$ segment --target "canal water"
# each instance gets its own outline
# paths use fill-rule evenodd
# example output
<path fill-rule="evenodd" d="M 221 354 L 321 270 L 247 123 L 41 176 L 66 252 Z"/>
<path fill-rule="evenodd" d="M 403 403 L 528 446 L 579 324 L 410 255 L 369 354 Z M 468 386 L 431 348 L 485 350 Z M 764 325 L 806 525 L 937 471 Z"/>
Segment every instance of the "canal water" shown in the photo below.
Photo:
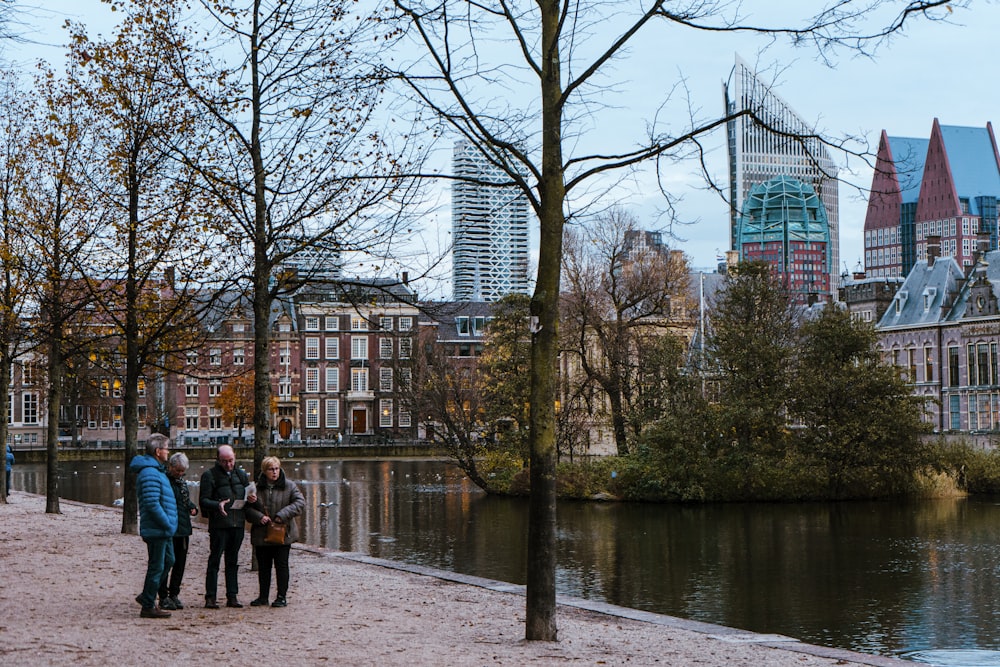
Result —
<path fill-rule="evenodd" d="M 576 502 L 558 504 L 558 592 L 614 604 L 765 633 L 779 633 L 811 643 L 899 657 L 946 667 L 1000 667 L 1000 498 L 911 502 L 707 505 L 693 506 Z M 525 581 L 527 504 L 525 500 L 485 496 L 454 467 L 436 460 L 285 460 L 285 473 L 300 484 L 308 503 L 303 517 L 304 541 L 329 548 L 424 565 L 519 584 Z M 109 463 L 62 463 L 60 497 L 110 506 L 121 496 L 121 465 Z M 45 465 L 17 465 L 13 476 L 15 490 L 45 493 Z M 196 498 L 196 482 L 208 462 L 193 461 L 188 477 Z"/>

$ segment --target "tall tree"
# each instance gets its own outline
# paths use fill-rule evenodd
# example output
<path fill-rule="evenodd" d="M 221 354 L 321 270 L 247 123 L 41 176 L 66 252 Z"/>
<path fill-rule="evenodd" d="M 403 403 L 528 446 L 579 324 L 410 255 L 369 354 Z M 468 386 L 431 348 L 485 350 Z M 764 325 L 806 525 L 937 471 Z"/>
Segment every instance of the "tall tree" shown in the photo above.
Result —
<path fill-rule="evenodd" d="M 686 316 L 689 281 L 689 267 L 684 255 L 656 242 L 661 237 L 648 235 L 635 218 L 621 209 L 614 209 L 591 223 L 569 230 L 566 235 L 563 278 L 565 285 L 561 308 L 565 354 L 571 354 L 583 375 L 583 381 L 598 384 L 607 398 L 615 441 L 619 455 L 627 455 L 644 425 L 634 404 L 638 398 L 644 370 L 640 357 L 644 342 L 658 335 L 668 335 L 678 323 L 674 318 L 675 307 Z"/>
<path fill-rule="evenodd" d="M 782 12 L 783 25 L 763 25 L 738 2 L 720 2 L 651 0 L 644 5 L 615 2 L 559 0 L 393 0 L 401 27 L 426 57 L 414 59 L 409 51 L 397 76 L 420 103 L 433 110 L 452 131 L 468 140 L 511 177 L 508 184 L 522 188 L 539 220 L 539 260 L 532 302 L 531 439 L 531 496 L 529 513 L 526 639 L 555 641 L 555 553 L 556 369 L 559 335 L 558 306 L 563 249 L 563 229 L 588 187 L 595 189 L 600 178 L 654 159 L 686 158 L 701 151 L 700 139 L 732 119 L 724 115 L 702 118 L 692 112 L 681 125 L 645 127 L 647 134 L 623 140 L 594 119 L 593 113 L 614 104 L 616 89 L 615 67 L 644 34 L 678 29 L 718 33 L 754 33 L 768 39 L 788 38 L 799 44 L 813 43 L 821 52 L 838 46 L 867 50 L 900 30 L 912 17 L 931 16 L 934 9 L 959 5 L 950 1 L 837 0 L 815 14 L 809 5 Z"/>
<path fill-rule="evenodd" d="M 802 324 L 800 352 L 790 400 L 791 413 L 806 427 L 798 433 L 806 454 L 825 467 L 832 496 L 894 495 L 907 490 L 917 472 L 926 464 L 927 450 L 919 435 L 929 431 L 929 425 L 921 421 L 924 399 L 912 395 L 909 387 L 895 366 L 884 363 L 877 347 L 877 335 L 872 325 L 853 318 L 848 310 L 831 306 L 824 309 L 819 317 Z"/>
<path fill-rule="evenodd" d="M 226 211 L 232 256 L 245 258 L 244 272 L 253 303 L 255 402 L 255 470 L 267 453 L 271 434 L 269 352 L 271 307 L 276 297 L 310 277 L 310 263 L 303 254 L 321 255 L 322 268 L 340 263 L 342 254 L 355 253 L 385 261 L 391 244 L 405 235 L 394 215 L 408 195 L 396 178 L 407 158 L 384 142 L 378 110 L 383 86 L 372 73 L 378 54 L 372 50 L 385 37 L 383 24 L 348 0 L 252 0 L 245 2 L 195 1 L 203 20 L 183 28 L 169 19 L 154 26 L 173 55 L 173 68 L 210 122 L 211 155 L 188 156 L 201 175 L 207 192 Z M 210 50 L 197 50 L 181 45 L 206 44 Z M 294 263 L 298 274 L 279 269 Z M 175 37 L 182 32 L 190 33 L 185 40 Z"/>
<path fill-rule="evenodd" d="M 78 272 L 95 234 L 104 222 L 94 213 L 85 174 L 87 166 L 93 163 L 93 145 L 87 130 L 92 120 L 71 77 L 60 78 L 44 68 L 34 84 L 41 99 L 28 121 L 32 123 L 32 139 L 27 171 L 24 175 L 24 234 L 29 246 L 30 270 L 38 277 L 32 299 L 38 308 L 35 331 L 36 344 L 46 363 L 47 394 L 45 399 L 47 458 L 46 513 L 59 513 L 58 460 L 59 425 L 67 358 L 73 353 L 74 324 L 79 322 L 79 315 L 91 301 L 92 292 L 85 276 Z"/>
<path fill-rule="evenodd" d="M 26 343 L 22 318 L 30 285 L 33 277 L 26 269 L 27 249 L 23 231 L 22 184 L 31 127 L 25 120 L 30 117 L 30 98 L 11 74 L 0 75 L 0 396 L 8 396 L 14 362 L 20 350 Z M 9 403 L 4 400 L 0 406 L 0 443 L 7 443 Z M 6 485 L 0 492 L 0 502 L 6 502 Z"/>
<path fill-rule="evenodd" d="M 123 532 L 136 533 L 138 528 L 135 481 L 128 464 L 138 451 L 140 383 L 148 372 L 159 372 L 170 352 L 197 344 L 198 312 L 212 302 L 200 288 L 211 277 L 217 291 L 224 287 L 221 239 L 210 205 L 195 183 L 195 171 L 177 159 L 178 152 L 194 154 L 200 141 L 193 102 L 171 78 L 165 52 L 148 27 L 171 7 L 128 8 L 111 39 L 90 39 L 82 26 L 73 26 L 71 56 L 77 62 L 83 101 L 96 112 L 93 128 L 101 169 L 91 177 L 95 206 L 104 209 L 108 223 L 93 243 L 101 262 L 80 269 L 93 277 L 99 292 L 100 316 L 113 336 L 125 366 L 108 369 L 112 376 L 122 376 L 124 441 L 124 485 Z"/>

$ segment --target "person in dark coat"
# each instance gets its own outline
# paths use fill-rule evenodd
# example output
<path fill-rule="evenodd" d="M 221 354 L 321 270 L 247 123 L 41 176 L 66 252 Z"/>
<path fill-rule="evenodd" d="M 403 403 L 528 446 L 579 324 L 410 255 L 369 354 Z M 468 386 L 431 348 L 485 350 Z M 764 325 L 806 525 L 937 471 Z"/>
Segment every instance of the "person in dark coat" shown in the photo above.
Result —
<path fill-rule="evenodd" d="M 140 616 L 146 618 L 170 618 L 171 613 L 156 606 L 157 594 L 164 570 L 170 569 L 174 561 L 172 539 L 177 528 L 178 515 L 175 497 L 165 471 L 164 464 L 169 458 L 170 439 L 160 434 L 152 434 L 146 444 L 146 454 L 138 455 L 131 460 L 130 468 L 136 475 L 136 490 L 138 502 L 140 534 L 147 546 L 148 558 L 147 568 L 143 591 L 136 599 L 142 607 Z"/>
<path fill-rule="evenodd" d="M 198 508 L 191 500 L 186 480 L 184 478 L 189 466 L 189 460 L 184 453 L 178 452 L 170 456 L 167 466 L 167 474 L 176 501 L 178 517 L 178 526 L 172 541 L 174 557 L 173 567 L 164 570 L 159 589 L 160 609 L 177 610 L 185 608 L 178 597 L 184 574 L 192 527 L 191 518 L 198 514 Z"/>
<path fill-rule="evenodd" d="M 238 557 L 245 533 L 245 515 L 243 502 L 256 502 L 255 492 L 250 491 L 251 484 L 247 473 L 241 468 L 236 467 L 235 452 L 231 446 L 223 445 L 218 448 L 216 464 L 201 475 L 199 500 L 202 513 L 209 521 L 210 550 L 207 567 L 205 590 L 205 609 L 219 609 L 217 600 L 218 574 L 223 555 L 225 556 L 225 578 L 227 607 L 243 607 L 238 598 Z"/>
<path fill-rule="evenodd" d="M 12 469 L 15 462 L 15 458 L 10 444 L 6 444 L 5 481 L 6 495 L 10 495 L 11 489 L 11 485 Z"/>
<path fill-rule="evenodd" d="M 251 543 L 254 547 L 258 563 L 259 596 L 251 602 L 251 606 L 266 606 L 269 602 L 272 563 L 277 577 L 277 595 L 271 607 L 285 607 L 290 576 L 289 559 L 291 544 L 299 539 L 296 518 L 305 507 L 305 498 L 295 483 L 286 478 L 278 458 L 270 456 L 262 460 L 262 471 L 257 481 L 258 497 L 256 502 L 247 506 L 246 517 L 251 523 Z M 282 544 L 274 544 L 265 542 L 268 523 L 285 526 L 285 537 Z"/>

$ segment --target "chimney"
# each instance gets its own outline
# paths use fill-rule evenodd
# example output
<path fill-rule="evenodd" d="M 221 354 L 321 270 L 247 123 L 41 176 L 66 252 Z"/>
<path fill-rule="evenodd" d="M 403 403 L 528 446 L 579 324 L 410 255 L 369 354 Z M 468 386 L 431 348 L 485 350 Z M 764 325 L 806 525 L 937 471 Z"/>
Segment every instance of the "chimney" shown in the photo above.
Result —
<path fill-rule="evenodd" d="M 403 271 L 401 275 L 401 280 L 403 285 L 408 285 L 408 271 Z"/>
<path fill-rule="evenodd" d="M 938 235 L 928 235 L 926 242 L 926 250 L 927 264 L 928 268 L 933 267 L 936 259 L 940 257 L 941 243 L 941 237 Z"/>
<path fill-rule="evenodd" d="M 977 235 L 976 242 L 976 251 L 974 257 L 973 256 L 974 263 L 984 258 L 987 252 L 989 252 L 991 243 L 990 242 L 990 234 L 981 232 Z"/>

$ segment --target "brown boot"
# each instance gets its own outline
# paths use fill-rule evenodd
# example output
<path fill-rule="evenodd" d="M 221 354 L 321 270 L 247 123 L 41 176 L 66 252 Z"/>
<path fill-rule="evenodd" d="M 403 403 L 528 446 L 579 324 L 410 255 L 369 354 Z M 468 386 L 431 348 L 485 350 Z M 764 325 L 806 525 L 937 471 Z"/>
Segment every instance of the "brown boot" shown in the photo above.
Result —
<path fill-rule="evenodd" d="M 140 613 L 140 617 L 145 618 L 167 618 L 171 617 L 171 613 L 158 607 L 143 607 Z"/>

